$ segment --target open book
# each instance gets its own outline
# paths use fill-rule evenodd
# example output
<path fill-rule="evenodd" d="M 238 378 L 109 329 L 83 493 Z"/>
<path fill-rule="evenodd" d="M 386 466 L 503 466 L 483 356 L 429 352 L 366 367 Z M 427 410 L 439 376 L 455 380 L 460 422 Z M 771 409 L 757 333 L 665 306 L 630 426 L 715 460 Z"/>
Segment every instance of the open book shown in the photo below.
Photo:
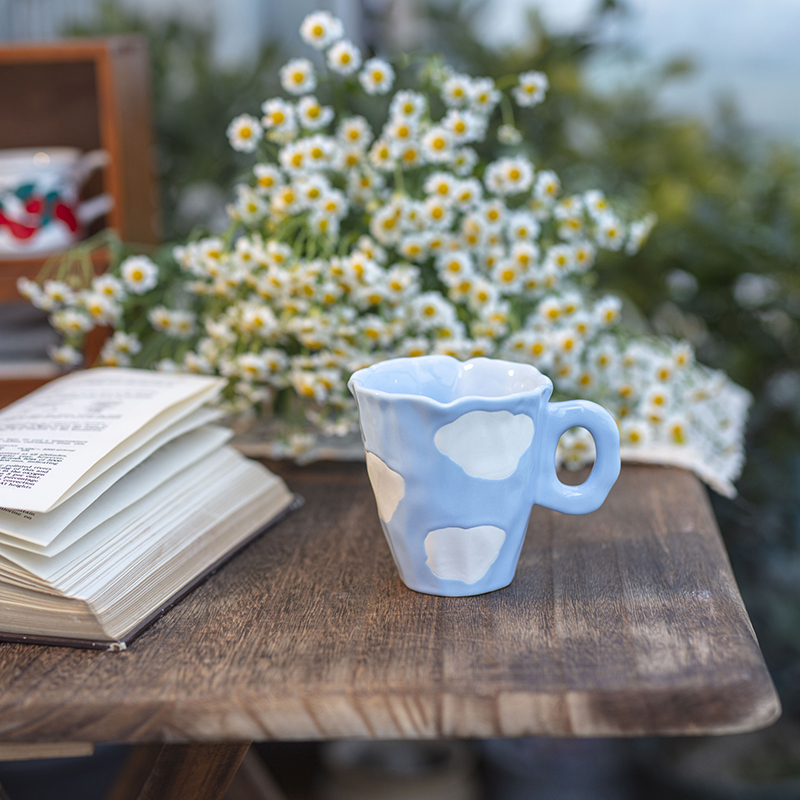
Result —
<path fill-rule="evenodd" d="M 0 640 L 40 642 L 121 650 L 147 625 L 252 538 L 299 503 L 280 478 L 227 445 L 232 432 L 213 423 L 221 415 L 204 405 L 220 391 L 225 380 L 204 376 L 168 374 L 121 368 L 97 368 L 60 378 L 0 411 Z"/>

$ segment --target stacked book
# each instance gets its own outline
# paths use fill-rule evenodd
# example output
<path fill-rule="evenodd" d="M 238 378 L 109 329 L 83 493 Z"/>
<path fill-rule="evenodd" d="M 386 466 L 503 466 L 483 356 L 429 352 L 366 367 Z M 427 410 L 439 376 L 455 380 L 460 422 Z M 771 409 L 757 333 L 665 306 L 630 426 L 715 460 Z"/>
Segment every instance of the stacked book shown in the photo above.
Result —
<path fill-rule="evenodd" d="M 0 639 L 122 650 L 153 620 L 257 534 L 288 512 L 298 502 L 280 478 L 227 445 L 232 432 L 215 424 L 220 413 L 206 406 L 219 392 L 225 381 L 212 377 L 168 374 L 120 368 L 98 368 L 60 378 L 0 411 Z"/>

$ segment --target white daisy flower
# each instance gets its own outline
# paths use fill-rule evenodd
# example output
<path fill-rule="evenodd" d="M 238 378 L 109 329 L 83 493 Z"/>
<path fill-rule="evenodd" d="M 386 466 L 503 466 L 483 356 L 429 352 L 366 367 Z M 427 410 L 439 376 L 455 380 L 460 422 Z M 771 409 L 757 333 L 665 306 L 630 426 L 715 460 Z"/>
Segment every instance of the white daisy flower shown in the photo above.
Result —
<path fill-rule="evenodd" d="M 531 213 L 524 211 L 516 211 L 509 215 L 507 223 L 507 232 L 510 239 L 517 241 L 533 240 L 538 238 L 540 231 L 540 224 Z"/>
<path fill-rule="evenodd" d="M 104 274 L 94 278 L 91 285 L 94 292 L 107 297 L 113 301 L 120 301 L 124 299 L 125 295 L 125 291 L 122 282 L 114 276 L 108 274 Z"/>
<path fill-rule="evenodd" d="M 517 194 L 528 191 L 533 183 L 534 171 L 530 162 L 524 156 L 514 158 L 502 158 L 488 165 L 484 178 L 484 183 L 488 190 L 496 194 L 507 195 Z"/>
<path fill-rule="evenodd" d="M 621 446 L 638 447 L 647 443 L 651 438 L 652 434 L 650 426 L 642 420 L 628 419 L 630 420 L 623 420 L 620 426 L 620 442 Z"/>
<path fill-rule="evenodd" d="M 255 165 L 253 171 L 256 178 L 256 189 L 269 195 L 286 183 L 283 175 L 278 167 L 272 164 L 263 163 Z"/>
<path fill-rule="evenodd" d="M 131 256 L 123 261 L 120 268 L 122 278 L 127 289 L 133 293 L 139 295 L 145 294 L 155 287 L 158 281 L 158 268 L 152 260 L 145 256 Z"/>
<path fill-rule="evenodd" d="M 439 124 L 449 131 L 454 143 L 461 144 L 482 140 L 485 136 L 487 121 L 486 117 L 467 110 L 450 109 Z"/>
<path fill-rule="evenodd" d="M 451 286 L 456 280 L 465 276 L 474 274 L 474 269 L 472 260 L 469 254 L 463 251 L 455 251 L 440 254 L 436 260 L 436 266 L 440 276 Z"/>
<path fill-rule="evenodd" d="M 583 201 L 586 209 L 595 221 L 601 220 L 603 216 L 611 212 L 611 207 L 608 201 L 600 190 L 591 190 L 583 193 Z"/>
<path fill-rule="evenodd" d="M 93 291 L 88 291 L 81 294 L 80 303 L 95 323 L 104 325 L 113 324 L 119 317 L 121 313 L 121 306 L 116 303 L 109 296 Z"/>
<path fill-rule="evenodd" d="M 625 251 L 627 255 L 633 255 L 637 253 L 645 243 L 657 220 L 656 214 L 653 213 L 646 215 L 643 219 L 630 223 L 628 240 L 625 247 Z"/>
<path fill-rule="evenodd" d="M 300 28 L 300 34 L 304 42 L 319 50 L 325 49 L 343 36 L 343 27 L 342 22 L 328 11 L 322 10 L 310 14 L 305 17 Z"/>
<path fill-rule="evenodd" d="M 451 173 L 443 171 L 436 171 L 428 176 L 423 185 L 424 192 L 429 195 L 433 194 L 443 198 L 451 198 L 457 182 Z"/>
<path fill-rule="evenodd" d="M 418 127 L 415 120 L 403 117 L 391 118 L 384 127 L 383 132 L 383 137 L 393 144 L 400 143 L 404 143 L 416 140 L 418 131 Z"/>
<path fill-rule="evenodd" d="M 425 217 L 431 225 L 437 228 L 445 228 L 450 226 L 453 218 L 453 209 L 448 201 L 437 196 L 430 196 L 425 202 L 424 207 Z"/>
<path fill-rule="evenodd" d="M 415 141 L 410 141 L 403 144 L 395 145 L 394 150 L 395 154 L 398 161 L 404 169 L 407 169 L 420 166 L 424 163 L 423 156 L 423 152 L 419 144 Z"/>
<path fill-rule="evenodd" d="M 477 250 L 482 246 L 485 236 L 485 226 L 481 218 L 473 214 L 468 214 L 462 218 L 460 226 L 460 238 L 466 248 Z"/>
<path fill-rule="evenodd" d="M 593 311 L 595 318 L 600 325 L 607 327 L 615 324 L 619 321 L 622 307 L 622 303 L 620 299 L 610 295 L 603 298 L 595 304 Z"/>
<path fill-rule="evenodd" d="M 396 93 L 392 99 L 390 106 L 390 116 L 395 119 L 403 118 L 408 121 L 417 122 L 427 109 L 427 101 L 424 95 L 418 92 L 409 90 L 401 90 Z"/>
<path fill-rule="evenodd" d="M 506 207 L 503 202 L 498 200 L 483 204 L 480 210 L 482 217 L 485 222 L 490 228 L 497 229 L 503 225 L 506 219 L 507 211 Z"/>
<path fill-rule="evenodd" d="M 549 171 L 539 171 L 534 188 L 534 194 L 536 198 L 543 202 L 548 203 L 554 201 L 558 195 L 561 187 L 559 179 L 555 172 Z"/>
<path fill-rule="evenodd" d="M 487 116 L 491 114 L 494 109 L 499 102 L 502 95 L 495 87 L 495 83 L 493 79 L 486 77 L 472 80 L 469 102 L 472 109 L 477 112 Z"/>
<path fill-rule="evenodd" d="M 524 273 L 535 266 L 539 257 L 539 248 L 534 242 L 522 240 L 515 243 L 512 247 L 510 251 L 509 257 L 519 268 Z"/>
<path fill-rule="evenodd" d="M 271 98 L 263 103 L 261 108 L 263 113 L 262 123 L 264 127 L 268 129 L 281 127 L 292 122 L 295 117 L 294 107 L 291 103 L 281 98 Z"/>
<path fill-rule="evenodd" d="M 307 130 L 317 130 L 325 127 L 330 124 L 334 117 L 334 113 L 331 107 L 321 105 L 315 96 L 308 95 L 301 98 L 297 104 L 297 114 L 300 125 Z"/>
<path fill-rule="evenodd" d="M 109 341 L 112 347 L 119 352 L 132 355 L 138 354 L 142 348 L 141 342 L 136 334 L 131 333 L 129 334 L 122 331 L 116 331 Z"/>
<path fill-rule="evenodd" d="M 236 193 L 236 200 L 233 208 L 238 219 L 247 223 L 255 223 L 264 217 L 267 212 L 267 206 L 264 200 L 255 190 L 248 186 L 241 184 L 235 187 Z"/>
<path fill-rule="evenodd" d="M 313 169 L 323 169 L 329 167 L 336 155 L 337 148 L 334 138 L 325 135 L 317 134 L 304 139 L 304 147 L 307 160 L 307 166 Z"/>
<path fill-rule="evenodd" d="M 320 174 L 314 174 L 300 176 L 295 182 L 295 187 L 299 196 L 306 205 L 313 206 L 319 203 L 324 196 L 330 189 L 330 183 L 326 177 Z"/>
<path fill-rule="evenodd" d="M 550 85 L 547 76 L 543 73 L 535 71 L 530 71 L 519 75 L 519 84 L 512 91 L 513 96 L 518 105 L 524 107 L 529 107 L 534 106 L 540 103 L 544 100 L 546 91 Z"/>
<path fill-rule="evenodd" d="M 583 241 L 573 243 L 573 261 L 577 272 L 582 274 L 588 271 L 593 266 L 595 255 L 595 248 L 589 242 Z"/>
<path fill-rule="evenodd" d="M 296 58 L 291 60 L 281 68 L 280 73 L 281 86 L 290 94 L 301 95 L 314 91 L 317 85 L 317 80 L 312 62 L 304 58 Z"/>
<path fill-rule="evenodd" d="M 327 65 L 335 72 L 342 75 L 349 75 L 358 70 L 361 65 L 362 58 L 359 49 L 349 40 L 344 39 L 335 43 L 327 52 Z"/>
<path fill-rule="evenodd" d="M 456 74 L 449 77 L 444 83 L 440 89 L 443 102 L 449 107 L 463 107 L 470 101 L 472 93 L 472 83 L 471 79 L 468 75 L 460 74 Z"/>
<path fill-rule="evenodd" d="M 510 258 L 499 262 L 492 271 L 492 278 L 504 294 L 518 291 L 522 278 L 522 271 L 519 264 L 514 260 Z"/>
<path fill-rule="evenodd" d="M 83 361 L 83 354 L 75 348 L 69 345 L 64 345 L 57 347 L 51 347 L 48 352 L 50 357 L 53 362 L 61 366 L 66 367 L 79 366 Z"/>
<path fill-rule="evenodd" d="M 412 318 L 420 330 L 425 331 L 437 328 L 441 325 L 450 324 L 456 320 L 455 309 L 437 292 L 425 292 L 412 300 L 410 306 Z"/>
<path fill-rule="evenodd" d="M 366 92 L 371 95 L 381 95 L 386 94 L 391 90 L 395 75 L 394 71 L 390 64 L 379 58 L 373 58 L 366 61 L 363 68 L 359 74 L 359 81 Z"/>
<path fill-rule="evenodd" d="M 572 241 L 583 237 L 585 230 L 584 222 L 582 216 L 569 216 L 559 221 L 559 224 L 557 229 L 559 237 L 568 241 Z"/>
<path fill-rule="evenodd" d="M 342 120 L 337 130 L 337 137 L 344 147 L 350 148 L 353 147 L 363 151 L 368 147 L 374 138 L 372 130 L 367 120 L 361 116 L 352 116 Z"/>
<path fill-rule="evenodd" d="M 17 281 L 16 286 L 20 295 L 35 303 L 43 294 L 42 290 L 38 283 L 26 277 L 20 277 Z"/>
<path fill-rule="evenodd" d="M 125 353 L 119 351 L 114 348 L 110 340 L 104 343 L 100 353 L 100 362 L 103 366 L 118 367 L 128 367 L 131 363 L 130 357 Z"/>
<path fill-rule="evenodd" d="M 227 135 L 230 143 L 233 149 L 242 152 L 252 152 L 256 149 L 258 142 L 263 137 L 263 130 L 260 124 L 256 118 L 248 114 L 242 114 L 233 119 L 229 125 L 227 131 Z"/>
<path fill-rule="evenodd" d="M 434 125 L 423 135 L 421 144 L 426 160 L 432 163 L 441 163 L 446 162 L 450 159 L 452 152 L 452 138 L 448 131 L 443 127 L 438 125 Z"/>
<path fill-rule="evenodd" d="M 555 206 L 553 210 L 553 216 L 558 220 L 564 220 L 570 217 L 575 217 L 581 215 L 584 210 L 584 202 L 582 196 L 578 195 L 571 195 L 560 200 Z"/>
<path fill-rule="evenodd" d="M 389 142 L 385 139 L 377 139 L 369 152 L 369 159 L 371 164 L 377 169 L 387 171 L 393 170 L 395 165 L 395 159 Z"/>
<path fill-rule="evenodd" d="M 75 309 L 67 308 L 56 312 L 49 317 L 50 324 L 58 331 L 66 335 L 80 335 L 89 332 L 94 328 L 94 324 L 90 317 L 85 313 Z"/>
<path fill-rule="evenodd" d="M 457 181 L 453 189 L 452 195 L 454 203 L 463 211 L 471 209 L 481 201 L 482 197 L 482 186 L 478 180 L 474 178 Z"/>
<path fill-rule="evenodd" d="M 508 124 L 504 124 L 499 126 L 497 133 L 497 138 L 499 142 L 503 144 L 514 145 L 522 142 L 522 134 L 514 125 Z"/>
<path fill-rule="evenodd" d="M 478 161 L 478 154 L 473 148 L 467 147 L 455 149 L 449 162 L 455 174 L 461 177 L 465 177 L 471 174 Z"/>
<path fill-rule="evenodd" d="M 595 239 L 599 247 L 611 250 L 620 250 L 625 240 L 625 231 L 624 227 L 617 217 L 612 214 L 605 214 L 598 222 L 597 229 L 595 235 Z"/>
<path fill-rule="evenodd" d="M 552 267 L 557 272 L 562 274 L 570 272 L 574 265 L 574 254 L 573 249 L 568 245 L 561 244 L 550 247 L 547 251 L 545 261 L 545 267 Z"/>
<path fill-rule="evenodd" d="M 417 357 L 429 354 L 431 347 L 430 343 L 426 337 L 412 337 L 402 341 L 398 347 L 397 354 L 404 357 Z"/>

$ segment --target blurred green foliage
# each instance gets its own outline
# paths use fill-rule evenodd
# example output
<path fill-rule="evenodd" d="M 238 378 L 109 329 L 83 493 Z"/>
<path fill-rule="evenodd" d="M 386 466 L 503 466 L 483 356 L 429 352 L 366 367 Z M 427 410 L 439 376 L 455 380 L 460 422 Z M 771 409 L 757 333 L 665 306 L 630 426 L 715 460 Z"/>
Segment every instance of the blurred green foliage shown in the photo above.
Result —
<path fill-rule="evenodd" d="M 602 32 L 609 19 L 626 11 L 617 0 L 601 1 L 584 30 L 555 36 L 532 12 L 526 44 L 513 50 L 493 51 L 479 44 L 472 31 L 480 5 L 439 0 L 426 11 L 432 47 L 443 51 L 453 65 L 475 74 L 497 77 L 530 69 L 545 70 L 552 85 L 547 101 L 517 118 L 538 166 L 557 170 L 568 192 L 598 187 L 642 212 L 654 210 L 660 218 L 647 246 L 634 259 L 605 253 L 598 266 L 605 288 L 619 291 L 642 310 L 656 331 L 692 340 L 702 361 L 723 369 L 755 395 L 748 437 L 748 457 L 737 501 L 713 500 L 743 593 L 787 710 L 800 713 L 800 337 L 800 154 L 790 146 L 763 141 L 741 125 L 732 106 L 720 104 L 714 123 L 668 116 L 658 109 L 661 89 L 686 75 L 692 65 L 680 60 L 665 65 L 625 89 L 600 93 L 586 76 L 597 55 L 627 57 L 620 47 L 603 44 Z M 263 100 L 277 92 L 276 69 L 287 55 L 267 48 L 257 63 L 246 70 L 224 72 L 213 65 L 209 35 L 174 22 L 146 23 L 107 3 L 96 26 L 72 33 L 97 34 L 135 32 L 148 38 L 152 57 L 155 112 L 166 238 L 185 238 L 195 218 L 184 209 L 187 189 L 198 184 L 226 191 L 242 166 L 225 137 L 226 124 L 237 112 L 256 112 Z M 388 31 L 388 21 L 372 16 L 369 30 Z"/>

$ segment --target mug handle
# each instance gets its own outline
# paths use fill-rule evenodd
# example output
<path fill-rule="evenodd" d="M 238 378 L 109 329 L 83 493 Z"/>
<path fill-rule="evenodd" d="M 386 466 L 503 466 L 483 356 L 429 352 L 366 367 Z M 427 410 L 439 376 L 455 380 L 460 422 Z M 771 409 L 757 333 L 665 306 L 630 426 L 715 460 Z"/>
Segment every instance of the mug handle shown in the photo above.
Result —
<path fill-rule="evenodd" d="M 97 149 L 83 154 L 77 161 L 75 165 L 75 175 L 78 185 L 81 186 L 91 173 L 97 169 L 107 166 L 110 162 L 110 154 L 106 151 L 101 149 Z"/>
<path fill-rule="evenodd" d="M 540 434 L 538 478 L 534 503 L 563 513 L 584 514 L 594 511 L 602 505 L 620 472 L 620 438 L 617 423 L 608 411 L 596 403 L 581 400 L 547 403 L 544 418 L 544 430 Z M 558 479 L 555 467 L 556 454 L 558 443 L 563 433 L 574 427 L 586 428 L 594 439 L 597 456 L 591 473 L 584 483 L 576 486 L 564 484 Z"/>
<path fill-rule="evenodd" d="M 114 206 L 114 199 L 109 193 L 103 193 L 81 203 L 76 210 L 76 215 L 79 221 L 82 225 L 86 225 L 102 215 L 109 213 Z"/>

